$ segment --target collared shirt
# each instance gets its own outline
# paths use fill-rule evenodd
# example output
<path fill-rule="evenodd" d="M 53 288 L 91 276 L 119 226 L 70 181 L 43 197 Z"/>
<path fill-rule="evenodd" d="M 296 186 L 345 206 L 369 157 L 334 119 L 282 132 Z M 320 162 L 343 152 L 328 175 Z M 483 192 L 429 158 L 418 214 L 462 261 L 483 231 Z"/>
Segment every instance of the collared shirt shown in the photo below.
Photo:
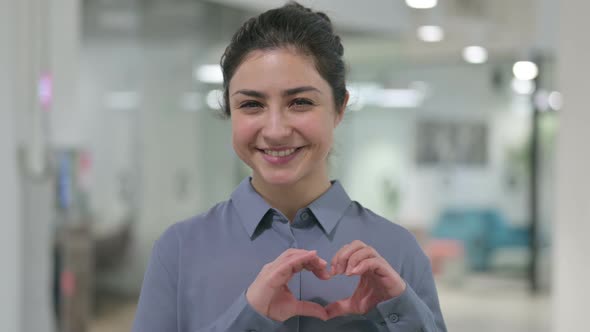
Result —
<path fill-rule="evenodd" d="M 156 241 L 144 279 L 133 329 L 134 332 L 149 332 L 278 331 L 283 332 L 306 331 L 412 331 L 446 331 L 429 262 L 412 235 L 405 229 L 379 216 L 350 199 L 338 181 L 334 181 L 328 190 L 308 206 L 299 210 L 291 224 L 281 212 L 274 209 L 256 192 L 247 177 L 236 189 L 229 200 L 218 204 L 205 213 L 172 226 Z M 284 322 L 278 322 L 256 312 L 246 300 L 245 292 L 264 265 L 276 259 L 281 253 L 290 248 L 316 250 L 319 256 L 329 263 L 340 248 L 354 240 L 360 240 L 376 249 L 407 283 L 406 291 L 396 298 L 380 303 L 367 315 L 349 315 L 325 321 L 310 317 L 300 316 L 293 317 Z M 327 280 L 318 280 L 309 270 L 295 274 L 288 286 L 296 298 L 325 305 L 352 295 L 360 278 L 339 275 Z"/>

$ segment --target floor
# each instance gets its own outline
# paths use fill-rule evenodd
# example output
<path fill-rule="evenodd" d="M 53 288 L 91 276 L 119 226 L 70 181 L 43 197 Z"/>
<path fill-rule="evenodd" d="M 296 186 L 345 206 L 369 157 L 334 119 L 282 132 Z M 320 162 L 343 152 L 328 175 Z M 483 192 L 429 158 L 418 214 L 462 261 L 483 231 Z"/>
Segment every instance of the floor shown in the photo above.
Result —
<path fill-rule="evenodd" d="M 91 324 L 89 332 L 127 332 L 131 331 L 133 320 L 135 314 L 136 306 L 135 302 L 129 299 L 125 300 L 121 300 L 111 301 L 108 305 L 101 305 L 101 309 L 99 311 L 99 316 L 95 318 Z"/>
<path fill-rule="evenodd" d="M 448 330 L 452 332 L 550 332 L 550 300 L 548 295 L 529 296 L 525 282 L 518 279 L 494 276 L 473 276 L 462 281 L 460 287 L 454 287 L 443 282 L 439 283 L 439 295 Z M 90 332 L 130 332 L 135 310 L 134 301 L 128 300 L 101 305 L 100 316 L 93 321 Z"/>
<path fill-rule="evenodd" d="M 549 332 L 551 327 L 550 299 L 548 294 L 531 296 L 525 283 L 521 280 L 483 276 L 470 277 L 459 289 L 442 284 L 438 286 L 441 305 L 448 329 L 453 332 L 473 331 L 484 332 Z"/>

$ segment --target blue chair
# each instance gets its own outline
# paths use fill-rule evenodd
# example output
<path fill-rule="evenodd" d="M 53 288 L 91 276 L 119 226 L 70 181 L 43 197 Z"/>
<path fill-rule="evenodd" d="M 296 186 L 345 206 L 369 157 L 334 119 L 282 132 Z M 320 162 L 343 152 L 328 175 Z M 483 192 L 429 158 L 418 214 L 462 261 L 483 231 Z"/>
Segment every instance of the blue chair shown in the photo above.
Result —
<path fill-rule="evenodd" d="M 432 237 L 438 239 L 449 239 L 461 241 L 465 248 L 467 264 L 471 270 L 484 271 L 489 269 L 491 259 L 495 251 L 501 248 L 518 247 L 528 247 L 530 242 L 530 235 L 528 229 L 524 227 L 515 227 L 509 226 L 504 217 L 498 210 L 492 209 L 472 209 L 449 209 L 443 212 L 438 218 L 432 231 Z"/>

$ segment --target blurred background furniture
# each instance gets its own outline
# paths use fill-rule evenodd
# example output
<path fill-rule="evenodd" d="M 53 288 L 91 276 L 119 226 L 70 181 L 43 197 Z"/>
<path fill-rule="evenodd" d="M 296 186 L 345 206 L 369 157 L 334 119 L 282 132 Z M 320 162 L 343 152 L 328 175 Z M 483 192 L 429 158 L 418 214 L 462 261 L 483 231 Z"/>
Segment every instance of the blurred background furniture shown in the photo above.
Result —
<path fill-rule="evenodd" d="M 471 270 L 476 271 L 485 271 L 489 269 L 494 253 L 500 249 L 511 248 L 528 248 L 530 240 L 530 234 L 527 227 L 511 226 L 501 212 L 495 209 L 487 208 L 477 208 L 463 209 L 455 208 L 445 210 L 439 217 L 436 222 L 431 234 L 433 239 L 437 239 L 456 240 L 461 242 L 465 250 L 467 267 Z"/>

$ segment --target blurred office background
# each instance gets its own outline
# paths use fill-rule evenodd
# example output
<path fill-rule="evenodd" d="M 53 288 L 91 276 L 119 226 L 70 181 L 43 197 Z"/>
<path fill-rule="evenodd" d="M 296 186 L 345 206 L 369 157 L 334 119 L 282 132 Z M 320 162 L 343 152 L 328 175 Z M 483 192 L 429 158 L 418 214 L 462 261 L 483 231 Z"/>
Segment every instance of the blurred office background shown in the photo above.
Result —
<path fill-rule="evenodd" d="M 300 2 L 330 14 L 343 40 L 351 99 L 344 122 L 337 131 L 331 163 L 332 177 L 340 179 L 352 198 L 413 232 L 431 259 L 449 331 L 584 331 L 584 304 L 590 295 L 588 262 L 590 210 L 590 134 L 583 79 L 589 72 L 590 45 L 582 32 L 590 30 L 586 16 L 590 4 L 579 1 L 535 0 L 376 0 L 354 1 L 318 0 Z M 264 10 L 284 4 L 283 0 L 0 0 L 0 200 L 4 214 L 1 233 L 0 318 L 1 331 L 129 331 L 152 243 L 168 225 L 204 211 L 218 201 L 225 200 L 248 171 L 232 151 L 229 122 L 219 119 L 220 57 L 234 31 L 248 18 Z"/>

